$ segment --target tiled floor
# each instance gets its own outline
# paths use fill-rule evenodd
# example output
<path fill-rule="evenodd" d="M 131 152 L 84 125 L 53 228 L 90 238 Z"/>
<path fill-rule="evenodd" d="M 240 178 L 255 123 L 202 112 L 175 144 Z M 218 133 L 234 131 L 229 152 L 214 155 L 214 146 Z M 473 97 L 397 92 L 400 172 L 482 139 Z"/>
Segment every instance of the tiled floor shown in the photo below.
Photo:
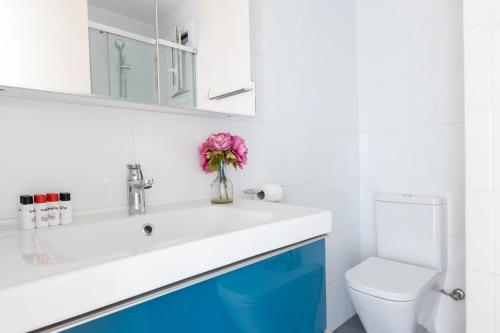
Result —
<path fill-rule="evenodd" d="M 358 316 L 356 315 L 353 317 L 341 326 L 334 331 L 333 333 L 366 333 L 366 332 L 361 323 Z"/>

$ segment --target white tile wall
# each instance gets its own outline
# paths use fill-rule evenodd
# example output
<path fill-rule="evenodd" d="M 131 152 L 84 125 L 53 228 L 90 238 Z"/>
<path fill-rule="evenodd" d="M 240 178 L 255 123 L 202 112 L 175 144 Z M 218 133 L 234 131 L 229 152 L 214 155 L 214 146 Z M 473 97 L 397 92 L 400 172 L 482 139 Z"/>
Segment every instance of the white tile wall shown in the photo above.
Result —
<path fill-rule="evenodd" d="M 376 254 L 376 248 L 377 244 L 375 224 L 369 223 L 360 223 L 360 237 L 361 255 L 362 261 Z"/>
<path fill-rule="evenodd" d="M 375 193 L 382 192 L 410 193 L 446 196 L 448 201 L 448 228 L 447 232 L 448 258 L 447 288 L 465 288 L 465 238 L 464 134 L 462 5 L 460 0 L 385 0 L 381 1 L 357 0 L 358 104 L 360 136 L 360 191 L 361 255 L 364 259 L 376 253 L 374 210 L 373 202 Z M 447 333 L 465 332 L 465 304 L 444 299 L 439 308 L 436 326 L 438 332 Z"/>
<path fill-rule="evenodd" d="M 432 83 L 433 81 L 433 72 L 422 72 L 403 77 L 398 80 L 390 80 L 381 82 L 377 84 L 363 85 L 359 87 L 359 95 L 364 97 L 358 101 L 359 110 L 364 110 L 360 114 L 360 129 L 363 130 L 393 128 L 408 126 L 412 124 L 417 125 L 427 125 L 432 123 L 434 118 L 433 105 L 434 88 Z M 419 94 L 414 93 L 419 90 Z"/>
<path fill-rule="evenodd" d="M 466 142 L 467 155 L 466 166 L 467 187 L 472 189 L 481 190 L 487 190 L 491 189 L 492 183 L 492 144 L 490 124 L 491 122 L 491 113 L 489 109 L 485 108 L 481 108 L 467 113 L 466 118 L 467 125 L 466 130 L 467 139 Z"/>
<path fill-rule="evenodd" d="M 256 53 L 264 55 L 275 60 L 279 60 L 290 65 L 299 66 L 303 65 L 304 53 L 299 51 L 298 41 L 304 40 L 306 26 L 304 24 L 304 8 L 305 2 L 302 0 L 275 0 L 269 1 L 255 0 L 255 30 L 256 38 L 255 49 Z"/>
<path fill-rule="evenodd" d="M 355 265 L 359 263 L 360 257 L 360 253 L 359 238 L 360 240 L 359 226 L 353 226 L 345 229 L 338 230 L 330 235 L 327 240 L 327 254 L 335 254 L 337 255 L 329 257 L 333 260 L 327 260 L 327 284 L 330 285 L 344 279 L 344 273 Z"/>
<path fill-rule="evenodd" d="M 466 221 L 467 239 L 466 256 L 467 298 L 467 332 L 500 332 L 500 230 L 499 226 L 500 206 L 500 176 L 498 170 L 500 163 L 500 115 L 499 110 L 500 96 L 498 92 L 500 77 L 498 56 L 500 48 L 500 2 L 496 0 L 464 0 L 465 72 L 467 173 L 466 181 L 467 201 L 467 217 Z"/>
<path fill-rule="evenodd" d="M 360 37 L 357 45 L 358 51 L 358 79 L 360 84 L 368 84 L 412 74 L 416 71 L 432 70 L 433 66 L 433 27 L 432 16 L 416 21 L 412 24 L 408 23 L 401 24 L 394 28 L 388 29 L 381 33 L 368 37 Z M 388 13 L 380 19 L 383 20 L 390 15 Z M 358 19 L 358 25 L 363 24 Z"/>
<path fill-rule="evenodd" d="M 468 191 L 467 196 L 467 221 L 475 221 L 475 224 L 467 223 L 466 231 L 467 239 L 467 269 L 480 271 L 484 272 L 493 273 L 493 257 L 494 253 L 493 242 L 493 194 L 488 191 Z"/>
<path fill-rule="evenodd" d="M 495 307 L 495 298 L 498 300 L 494 291 L 495 281 L 494 275 L 471 270 L 467 270 L 467 314 L 467 332 L 472 332 L 491 333 L 495 332 L 495 315 L 494 311 Z"/>
<path fill-rule="evenodd" d="M 78 210 L 124 205 L 125 197 L 123 180 L 126 175 L 125 164 L 134 160 L 133 115 L 130 111 L 89 108 L 67 104 L 39 103 L 34 101 L 5 98 L 0 101 L 0 111 L 2 118 L 0 125 L 0 136 L 3 143 L 0 147 L 0 152 L 3 157 L 3 188 L 0 192 L 0 219 L 16 217 L 15 206 L 17 202 L 17 195 L 22 193 L 45 192 L 63 190 L 71 191 L 78 200 L 75 204 Z"/>
<path fill-rule="evenodd" d="M 466 93 L 466 106 L 469 110 L 482 107 L 487 108 L 491 105 L 491 84 L 492 78 L 491 74 L 492 70 L 492 54 L 491 35 L 489 30 L 483 26 L 474 26 L 471 28 L 466 28 L 464 35 L 464 40 L 466 41 L 465 50 L 465 56 L 467 60 L 467 65 L 465 69 L 466 83 L 465 81 Z"/>
<path fill-rule="evenodd" d="M 246 137 L 250 150 L 250 164 L 243 172 L 229 172 L 237 190 L 268 182 L 279 182 L 285 186 L 284 202 L 332 209 L 334 231 L 327 239 L 327 272 L 328 329 L 333 330 L 353 315 L 344 280 L 345 271 L 374 253 L 376 246 L 373 205 L 375 192 L 407 192 L 447 196 L 448 202 L 448 269 L 447 288 L 464 287 L 465 260 L 464 119 L 467 123 L 467 187 L 476 190 L 478 197 L 500 186 L 500 178 L 490 166 L 499 156 L 497 135 L 489 127 L 500 127 L 497 115 L 500 111 L 490 108 L 491 100 L 500 108 L 500 101 L 491 97 L 491 86 L 496 84 L 489 72 L 500 70 L 491 53 L 500 49 L 494 30 L 476 22 L 500 22 L 500 15 L 485 15 L 481 8 L 500 7 L 496 0 L 467 0 L 465 4 L 465 36 L 470 43 L 466 50 L 467 117 L 464 117 L 463 89 L 462 14 L 461 0 L 255 0 L 255 70 L 257 85 L 257 117 L 253 119 L 221 119 L 153 113 L 6 98 L 0 98 L 0 141 L 0 156 L 4 156 L 0 181 L 4 185 L 0 195 L 0 219 L 15 217 L 16 194 L 64 189 L 73 192 L 76 210 L 123 206 L 126 202 L 124 187 L 125 164 L 132 161 L 142 162 L 147 177 L 154 177 L 157 182 L 148 194 L 149 201 L 156 202 L 207 197 L 212 176 L 204 175 L 197 167 L 196 146 L 211 132 L 225 129 Z M 469 327 L 493 328 L 493 310 L 484 314 L 472 311 L 482 305 L 481 294 L 492 295 L 495 277 L 487 272 L 471 271 L 467 284 L 470 314 Z M 439 310 L 438 329 L 440 333 L 465 332 L 465 304 L 444 299 Z M 491 254 L 468 262 L 473 267 L 500 272 L 500 247 L 492 240 L 476 245 L 486 247 Z M 495 229 L 497 197 L 489 193 L 491 209 L 479 213 L 492 212 L 468 238 L 481 239 L 486 231 Z M 472 245 L 468 258 L 480 257 Z M 489 296 L 491 306 L 500 299 Z M 485 203 L 478 198 L 478 208 Z"/>
<path fill-rule="evenodd" d="M 330 324 L 331 322 L 331 327 L 337 327 L 345 322 L 345 318 L 349 318 L 355 314 L 354 310 L 350 303 L 349 297 L 345 280 L 342 279 L 327 288 L 327 307 L 332 310 L 327 313 L 327 319 Z"/>
<path fill-rule="evenodd" d="M 464 70 L 463 65 L 457 65 L 436 69 L 434 80 L 435 122 L 439 124 L 443 123 L 464 122 Z"/>
<path fill-rule="evenodd" d="M 489 25 L 491 21 L 492 15 L 491 8 L 492 10 L 492 0 L 476 0 L 472 1 L 464 1 L 464 26 L 467 34 L 467 30 L 470 30 L 471 27 L 478 25 Z M 466 49 L 469 49 L 469 46 L 466 46 Z"/>
<path fill-rule="evenodd" d="M 328 239 L 328 323 L 329 330 L 333 330 L 354 314 L 348 298 L 343 276 L 345 271 L 360 261 L 358 121 L 356 109 L 355 4 L 350 0 L 255 0 L 257 115 L 255 119 L 221 119 L 130 111 L 126 110 L 6 98 L 0 98 L 0 153 L 2 160 L 0 203 L 0 220 L 16 217 L 17 194 L 63 190 L 73 192 L 75 210 L 82 210 L 126 205 L 125 184 L 126 164 L 135 161 L 142 163 L 145 175 L 155 179 L 155 185 L 147 194 L 149 202 L 180 200 L 209 197 L 209 184 L 215 176 L 203 174 L 198 168 L 196 147 L 213 131 L 226 130 L 242 135 L 247 141 L 250 150 L 248 167 L 244 171 L 230 172 L 236 191 L 266 182 L 278 182 L 285 186 L 285 202 L 332 209 L 334 216 L 334 232 Z"/>
<path fill-rule="evenodd" d="M 264 96 L 269 96 L 269 103 L 275 103 L 267 114 L 258 114 L 256 118 L 271 122 L 286 122 L 290 124 L 299 124 L 312 129 L 299 131 L 295 127 L 283 135 L 283 146 L 295 145 L 296 149 L 291 155 L 280 154 L 277 171 L 277 178 L 294 168 L 288 161 L 295 160 L 302 166 L 293 177 L 299 181 L 286 189 L 284 201 L 332 210 L 334 231 L 327 240 L 327 277 L 328 331 L 334 330 L 354 314 L 352 307 L 349 302 L 344 276 L 344 272 L 360 262 L 359 193 L 359 175 L 357 93 L 356 81 L 355 2 L 348 0 L 323 0 L 301 1 L 293 0 L 281 9 L 281 14 L 292 15 L 282 20 L 280 15 L 270 16 L 268 21 L 280 26 L 275 29 L 277 37 L 285 30 L 296 38 L 274 39 L 271 45 L 257 45 L 257 53 L 262 52 L 267 46 L 271 55 L 265 58 L 270 66 L 260 75 L 277 78 L 275 70 L 283 71 L 283 79 L 291 81 L 285 84 L 281 78 L 265 87 L 261 86 Z M 289 52 L 294 52 L 295 56 L 282 59 L 284 53 L 275 53 L 282 46 Z M 258 6 L 273 6 L 281 1 L 260 0 Z M 282 102 L 274 94 L 275 89 L 284 98 L 289 99 L 285 103 L 287 110 L 281 109 Z M 298 51 L 296 41 L 304 36 L 303 53 Z M 257 106 L 262 106 L 259 94 Z M 306 78 L 296 81 L 297 76 Z M 296 151 L 305 152 L 297 156 Z M 258 174 L 266 174 L 260 169 Z M 303 107 L 304 112 L 296 111 Z M 291 85 L 291 89 L 282 90 Z"/>
<path fill-rule="evenodd" d="M 463 24 L 462 19 L 462 6 L 457 5 L 446 10 L 436 12 L 434 16 L 433 26 L 434 56 L 434 64 L 436 67 L 449 66 L 453 64 L 463 64 L 463 32 L 462 28 Z"/>
<path fill-rule="evenodd" d="M 357 32 L 359 37 L 363 37 L 382 33 L 404 23 L 408 23 L 412 24 L 424 18 L 428 18 L 433 9 L 433 0 L 383 0 L 375 2 L 370 0 L 357 0 Z"/>

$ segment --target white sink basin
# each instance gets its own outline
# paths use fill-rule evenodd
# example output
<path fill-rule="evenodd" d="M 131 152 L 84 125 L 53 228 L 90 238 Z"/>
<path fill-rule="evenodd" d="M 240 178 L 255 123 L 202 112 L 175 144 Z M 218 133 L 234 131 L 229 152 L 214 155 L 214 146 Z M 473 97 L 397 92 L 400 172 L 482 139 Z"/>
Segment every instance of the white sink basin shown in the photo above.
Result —
<path fill-rule="evenodd" d="M 25 332 L 46 326 L 216 269 L 265 253 L 329 233 L 331 229 L 331 213 L 322 210 L 247 200 L 240 200 L 231 205 L 211 205 L 201 201 L 178 204 L 150 206 L 147 215 L 129 218 L 123 210 L 117 210 L 77 216 L 74 224 L 29 231 L 22 231 L 15 225 L 0 228 L 0 314 L 0 332 Z M 145 235 L 142 231 L 145 224 L 152 225 L 152 235 Z M 38 314 L 23 317 L 20 321 L 22 313 Z"/>
<path fill-rule="evenodd" d="M 92 223 L 80 223 L 51 230 L 47 229 L 33 235 L 34 248 L 43 250 L 50 258 L 50 263 L 60 263 L 137 253 L 143 252 L 187 242 L 257 226 L 270 222 L 273 218 L 272 213 L 250 211 L 229 207 L 230 206 L 207 206 L 169 211 L 156 211 L 143 216 L 119 218 L 103 221 L 98 224 Z M 143 233 L 143 229 L 146 224 L 153 230 L 150 234 Z"/>

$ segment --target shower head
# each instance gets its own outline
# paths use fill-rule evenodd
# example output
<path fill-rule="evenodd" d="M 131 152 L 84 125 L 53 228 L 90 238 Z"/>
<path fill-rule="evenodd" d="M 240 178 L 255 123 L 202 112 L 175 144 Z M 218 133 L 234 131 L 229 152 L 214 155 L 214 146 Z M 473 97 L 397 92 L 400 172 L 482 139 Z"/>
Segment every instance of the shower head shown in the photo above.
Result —
<path fill-rule="evenodd" d="M 116 39 L 114 43 L 117 48 L 121 50 L 122 49 L 125 47 L 125 42 L 124 44 L 123 40 L 119 39 Z"/>

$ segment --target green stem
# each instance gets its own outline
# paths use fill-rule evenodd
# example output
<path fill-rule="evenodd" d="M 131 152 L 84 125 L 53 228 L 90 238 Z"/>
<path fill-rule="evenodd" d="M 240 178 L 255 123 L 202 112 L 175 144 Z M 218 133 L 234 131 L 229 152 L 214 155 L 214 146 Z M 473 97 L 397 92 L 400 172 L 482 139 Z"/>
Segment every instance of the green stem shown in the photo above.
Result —
<path fill-rule="evenodd" d="M 225 172 L 225 165 L 223 160 L 222 159 L 219 163 L 219 171 L 220 185 L 221 187 L 219 193 L 220 191 L 220 198 L 221 202 L 223 198 L 223 193 L 225 194 L 225 198 L 227 202 L 229 199 L 227 186 L 227 182 Z"/>

